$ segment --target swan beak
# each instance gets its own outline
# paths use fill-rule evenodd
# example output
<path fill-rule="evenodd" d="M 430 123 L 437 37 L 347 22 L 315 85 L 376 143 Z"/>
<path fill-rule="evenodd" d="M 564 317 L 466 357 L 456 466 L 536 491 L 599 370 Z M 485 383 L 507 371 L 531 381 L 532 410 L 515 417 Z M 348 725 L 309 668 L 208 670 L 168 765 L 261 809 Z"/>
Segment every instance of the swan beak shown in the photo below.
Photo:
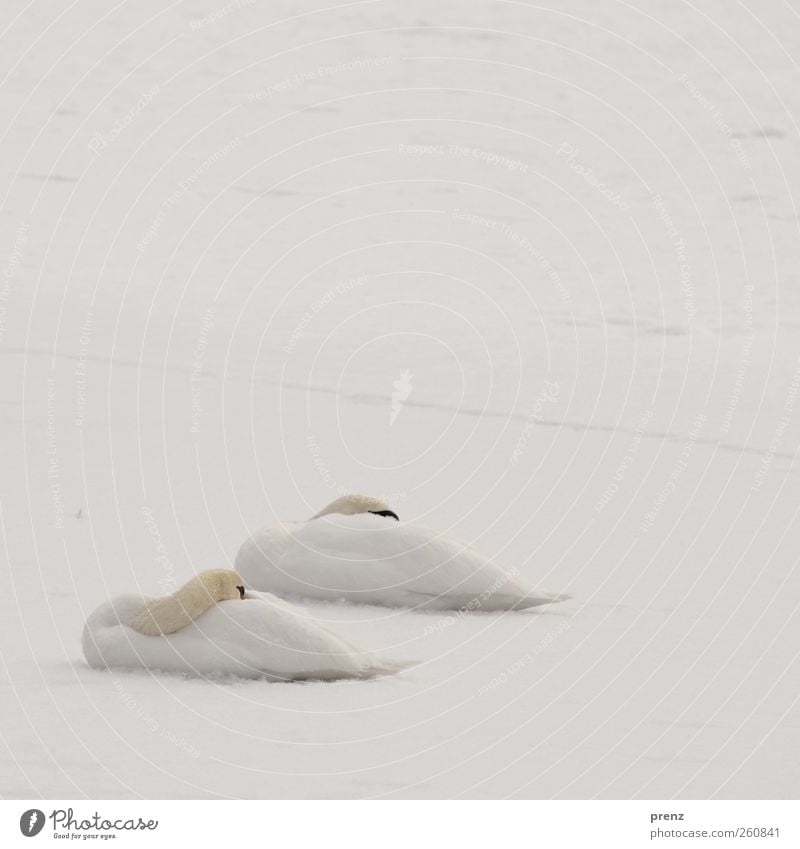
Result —
<path fill-rule="evenodd" d="M 367 511 L 373 514 L 383 517 L 390 517 L 394 519 L 399 522 L 400 521 L 398 516 L 394 511 L 388 510 L 383 510 Z"/>
<path fill-rule="evenodd" d="M 240 595 L 240 599 L 244 599 L 245 597 L 245 590 L 244 586 L 236 586 L 237 590 L 238 590 Z"/>

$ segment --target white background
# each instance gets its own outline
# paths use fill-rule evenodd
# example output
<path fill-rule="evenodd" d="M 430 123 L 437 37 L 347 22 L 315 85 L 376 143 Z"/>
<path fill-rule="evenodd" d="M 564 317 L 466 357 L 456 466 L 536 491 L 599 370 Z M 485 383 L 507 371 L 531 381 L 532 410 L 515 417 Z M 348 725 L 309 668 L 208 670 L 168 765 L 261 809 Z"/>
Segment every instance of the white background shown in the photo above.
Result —
<path fill-rule="evenodd" d="M 800 293 L 797 207 L 800 20 L 788 3 L 684 2 L 354 2 L 21 3 L 5 3 L 0 56 L 0 346 L 0 470 L 2 688 L 0 795 L 16 798 L 444 798 L 787 798 L 798 787 L 798 420 Z M 303 519 L 349 489 L 385 496 L 401 517 L 471 542 L 536 588 L 573 594 L 572 601 L 528 614 L 446 616 L 312 603 L 310 612 L 360 645 L 418 665 L 393 679 L 353 684 L 268 685 L 90 671 L 80 652 L 85 615 L 111 595 L 168 590 L 201 569 L 229 565 L 250 531 L 279 519 Z M 392 423 L 390 398 L 405 371 L 411 391 Z"/>

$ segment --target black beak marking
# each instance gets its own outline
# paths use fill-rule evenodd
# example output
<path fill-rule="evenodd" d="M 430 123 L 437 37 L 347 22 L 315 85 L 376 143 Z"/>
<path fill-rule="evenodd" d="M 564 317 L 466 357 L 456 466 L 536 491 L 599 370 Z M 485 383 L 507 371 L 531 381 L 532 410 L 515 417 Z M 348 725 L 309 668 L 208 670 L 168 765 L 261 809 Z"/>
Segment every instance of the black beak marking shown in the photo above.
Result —
<path fill-rule="evenodd" d="M 377 510 L 373 511 L 368 511 L 369 513 L 383 517 L 390 517 L 394 519 L 399 522 L 399 518 L 396 513 L 390 510 Z"/>
<path fill-rule="evenodd" d="M 245 595 L 245 590 L 244 586 L 237 586 L 236 588 L 239 592 L 241 600 L 242 599 L 244 599 Z"/>

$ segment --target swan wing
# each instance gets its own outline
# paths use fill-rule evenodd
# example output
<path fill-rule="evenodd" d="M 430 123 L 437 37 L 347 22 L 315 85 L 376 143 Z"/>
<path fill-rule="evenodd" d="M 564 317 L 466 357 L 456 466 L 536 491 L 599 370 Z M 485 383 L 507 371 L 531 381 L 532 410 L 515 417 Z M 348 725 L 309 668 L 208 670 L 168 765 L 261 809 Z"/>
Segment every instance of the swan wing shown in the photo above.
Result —
<path fill-rule="evenodd" d="M 470 609 L 489 610 L 525 607 L 557 600 L 556 596 L 532 594 L 521 585 L 515 575 L 468 546 L 445 538 L 431 530 L 371 515 L 325 517 L 298 525 L 267 529 L 257 534 L 243 546 L 236 564 L 237 570 L 256 587 L 277 592 L 376 603 L 450 608 L 468 605 Z"/>
<path fill-rule="evenodd" d="M 141 634 L 126 624 L 147 600 L 124 598 L 103 605 L 87 620 L 83 640 L 84 652 L 90 665 L 97 667 L 143 668 L 195 675 L 228 675 L 284 681 L 307 679 L 365 678 L 397 671 L 398 667 L 359 650 L 309 617 L 303 610 L 271 595 L 248 593 L 248 598 L 217 603 L 175 634 L 154 637 Z"/>

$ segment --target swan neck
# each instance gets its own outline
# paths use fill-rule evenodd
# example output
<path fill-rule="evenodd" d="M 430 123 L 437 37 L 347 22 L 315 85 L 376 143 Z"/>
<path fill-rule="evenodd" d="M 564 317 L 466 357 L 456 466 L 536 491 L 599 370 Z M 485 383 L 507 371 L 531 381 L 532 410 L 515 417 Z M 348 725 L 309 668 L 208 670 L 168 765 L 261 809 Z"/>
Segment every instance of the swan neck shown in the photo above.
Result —
<path fill-rule="evenodd" d="M 217 602 L 217 598 L 203 582 L 196 578 L 168 596 L 150 602 L 130 623 L 133 628 L 143 634 L 151 636 L 164 635 L 175 633 L 188 625 Z"/>

